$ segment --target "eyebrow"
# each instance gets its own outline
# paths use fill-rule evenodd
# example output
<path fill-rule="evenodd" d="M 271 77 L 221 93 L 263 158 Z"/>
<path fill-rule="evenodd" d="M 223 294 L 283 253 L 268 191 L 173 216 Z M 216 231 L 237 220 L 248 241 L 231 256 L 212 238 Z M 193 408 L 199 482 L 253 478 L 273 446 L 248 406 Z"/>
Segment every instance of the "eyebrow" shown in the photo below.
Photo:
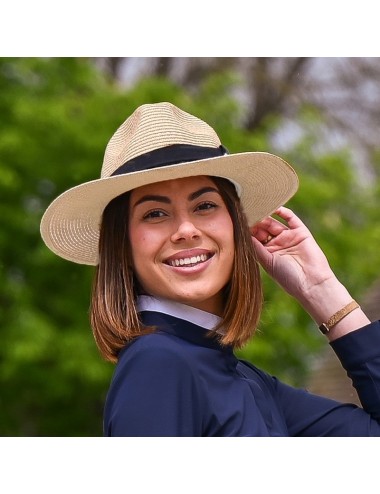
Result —
<path fill-rule="evenodd" d="M 146 202 L 150 201 L 159 202 L 167 204 L 171 204 L 171 200 L 169 197 L 160 195 L 149 194 L 140 198 L 133 206 L 134 208 L 140 204 Z M 196 199 L 202 195 L 209 192 L 215 192 L 220 194 L 217 188 L 209 186 L 200 189 L 192 193 L 188 197 L 188 201 L 192 201 Z"/>
<path fill-rule="evenodd" d="M 200 189 L 199 190 L 192 193 L 188 196 L 188 200 L 191 201 L 196 199 L 202 195 L 209 192 L 215 192 L 219 194 L 218 188 L 217 190 L 216 188 L 209 186 L 208 186 Z"/>

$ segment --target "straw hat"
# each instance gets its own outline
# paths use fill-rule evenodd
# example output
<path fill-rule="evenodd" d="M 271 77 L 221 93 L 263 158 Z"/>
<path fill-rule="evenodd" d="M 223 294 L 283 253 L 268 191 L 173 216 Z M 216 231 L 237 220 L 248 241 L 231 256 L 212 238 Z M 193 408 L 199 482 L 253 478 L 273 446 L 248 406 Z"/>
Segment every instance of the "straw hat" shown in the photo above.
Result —
<path fill-rule="evenodd" d="M 56 254 L 68 260 L 81 264 L 96 265 L 98 261 L 98 248 L 99 232 L 103 210 L 112 199 L 125 192 L 150 183 L 198 175 L 217 176 L 227 178 L 235 184 L 250 225 L 254 224 L 272 213 L 295 193 L 298 187 L 298 178 L 292 167 L 281 158 L 265 152 L 248 152 L 228 155 L 215 132 L 208 124 L 171 104 L 165 103 L 141 105 L 116 131 L 106 147 L 100 178 L 74 187 L 63 193 L 50 204 L 41 220 L 41 235 L 47 246 Z"/>

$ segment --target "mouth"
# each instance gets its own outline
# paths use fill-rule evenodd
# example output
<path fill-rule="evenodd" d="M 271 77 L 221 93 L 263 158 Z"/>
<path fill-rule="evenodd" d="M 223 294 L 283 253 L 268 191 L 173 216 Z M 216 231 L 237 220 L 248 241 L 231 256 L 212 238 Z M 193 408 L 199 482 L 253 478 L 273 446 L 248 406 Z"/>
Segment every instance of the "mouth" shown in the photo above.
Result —
<path fill-rule="evenodd" d="M 173 267 L 186 267 L 184 268 L 190 267 L 188 268 L 193 267 L 203 263 L 209 260 L 214 254 L 211 253 L 207 254 L 203 253 L 198 255 L 188 257 L 184 257 L 166 260 L 165 263 Z"/>

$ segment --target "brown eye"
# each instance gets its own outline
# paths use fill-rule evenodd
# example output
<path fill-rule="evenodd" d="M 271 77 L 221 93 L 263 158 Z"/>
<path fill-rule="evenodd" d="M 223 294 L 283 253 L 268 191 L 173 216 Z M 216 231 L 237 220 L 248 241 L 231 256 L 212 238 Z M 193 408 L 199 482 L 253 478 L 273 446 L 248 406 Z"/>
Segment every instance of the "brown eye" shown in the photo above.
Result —
<path fill-rule="evenodd" d="M 197 206 L 196 210 L 204 211 L 205 210 L 209 210 L 213 209 L 217 207 L 217 205 L 211 202 L 203 202 Z"/>
<path fill-rule="evenodd" d="M 160 210 L 151 210 L 144 214 L 143 219 L 151 219 L 160 218 L 166 216 L 166 214 L 164 211 Z"/>

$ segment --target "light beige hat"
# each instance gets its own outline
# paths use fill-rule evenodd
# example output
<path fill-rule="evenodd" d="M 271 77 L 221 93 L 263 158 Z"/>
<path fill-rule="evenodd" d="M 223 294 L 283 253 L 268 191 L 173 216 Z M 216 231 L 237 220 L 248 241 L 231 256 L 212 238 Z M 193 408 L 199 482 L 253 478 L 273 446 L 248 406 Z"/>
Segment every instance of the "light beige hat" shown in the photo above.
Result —
<path fill-rule="evenodd" d="M 116 131 L 106 147 L 100 178 L 71 188 L 55 199 L 46 210 L 41 222 L 41 235 L 47 246 L 56 254 L 68 260 L 81 264 L 96 265 L 98 261 L 98 247 L 99 233 L 103 210 L 112 199 L 125 192 L 144 185 L 167 180 L 200 175 L 224 177 L 235 184 L 250 226 L 269 215 L 291 198 L 298 188 L 298 178 L 292 167 L 281 158 L 265 152 L 248 152 L 228 155 L 215 132 L 207 123 L 168 102 L 141 105 Z"/>

